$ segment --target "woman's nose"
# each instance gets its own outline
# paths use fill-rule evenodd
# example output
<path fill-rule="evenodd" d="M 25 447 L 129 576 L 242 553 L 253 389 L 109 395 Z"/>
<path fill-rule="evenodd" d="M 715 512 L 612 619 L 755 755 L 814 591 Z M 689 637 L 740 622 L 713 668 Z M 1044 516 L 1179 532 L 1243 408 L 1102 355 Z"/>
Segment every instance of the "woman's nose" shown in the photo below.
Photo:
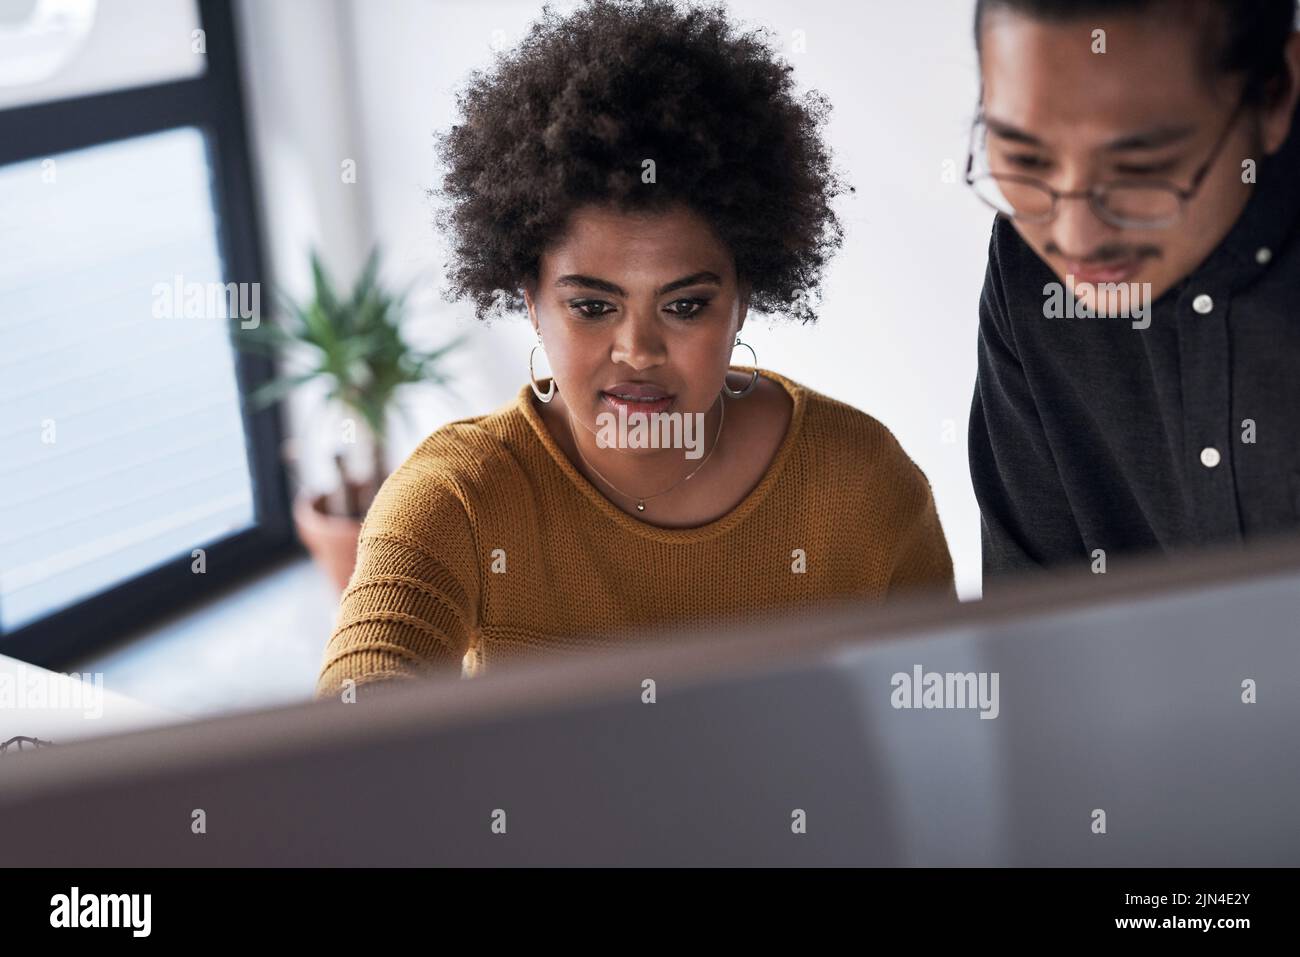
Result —
<path fill-rule="evenodd" d="M 644 309 L 630 309 L 614 328 L 614 342 L 611 349 L 611 358 L 614 362 L 625 364 L 634 369 L 641 370 L 661 364 L 666 354 L 662 331 L 653 313 Z"/>

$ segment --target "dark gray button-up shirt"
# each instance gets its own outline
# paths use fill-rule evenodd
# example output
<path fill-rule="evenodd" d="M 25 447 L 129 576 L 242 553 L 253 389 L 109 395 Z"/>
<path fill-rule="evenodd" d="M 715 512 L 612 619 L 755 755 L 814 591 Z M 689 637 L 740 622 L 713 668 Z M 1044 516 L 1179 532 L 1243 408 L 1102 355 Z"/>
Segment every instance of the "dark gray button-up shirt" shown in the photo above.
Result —
<path fill-rule="evenodd" d="M 980 308 L 977 381 L 969 429 L 970 466 L 981 513 L 985 576 L 1049 565 L 1093 566 L 1097 548 L 1104 551 L 1109 570 L 1115 556 L 1253 539 L 1300 528 L 1300 114 L 1282 151 L 1259 162 L 1253 196 L 1226 238 L 1200 267 L 1152 304 L 1146 329 L 1127 318 L 1044 318 L 1045 285 L 1059 280 L 1002 217 L 995 221 Z"/>

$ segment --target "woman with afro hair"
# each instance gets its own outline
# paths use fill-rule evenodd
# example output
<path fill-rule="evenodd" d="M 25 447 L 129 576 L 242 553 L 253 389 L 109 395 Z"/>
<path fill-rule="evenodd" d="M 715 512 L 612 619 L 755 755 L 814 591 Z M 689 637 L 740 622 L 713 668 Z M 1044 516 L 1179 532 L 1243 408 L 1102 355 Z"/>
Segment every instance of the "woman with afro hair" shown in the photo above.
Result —
<path fill-rule="evenodd" d="M 752 623 L 833 600 L 882 601 L 923 585 L 953 596 L 952 566 L 928 482 L 887 429 L 868 415 L 759 366 L 730 364 L 750 308 L 809 322 L 824 266 L 842 239 L 832 202 L 842 190 L 819 132 L 829 108 L 817 95 L 795 96 L 791 72 L 761 33 L 737 31 L 721 7 L 685 7 L 669 0 L 592 0 L 563 17 L 547 9 L 519 46 L 473 77 L 458 99 L 462 119 L 439 140 L 445 168 L 440 225 L 451 241 L 450 297 L 472 302 L 480 319 L 525 309 L 538 338 L 531 354 L 515 359 L 531 380 L 502 410 L 449 424 L 430 435 L 384 483 L 364 522 L 356 561 L 317 685 L 318 696 L 337 695 L 346 682 L 435 674 L 472 674 L 513 660 L 613 647 L 665 626 Z"/>

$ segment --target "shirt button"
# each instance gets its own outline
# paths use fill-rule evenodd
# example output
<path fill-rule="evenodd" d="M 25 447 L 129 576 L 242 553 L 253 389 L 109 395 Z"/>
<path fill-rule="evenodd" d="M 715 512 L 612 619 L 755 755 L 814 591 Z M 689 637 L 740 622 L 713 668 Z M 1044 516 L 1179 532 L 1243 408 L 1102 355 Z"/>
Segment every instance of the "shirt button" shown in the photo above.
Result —
<path fill-rule="evenodd" d="M 1193 309 L 1196 313 L 1204 315 L 1211 312 L 1214 304 L 1212 298 L 1206 294 L 1200 294 L 1195 297 L 1192 304 Z"/>
<path fill-rule="evenodd" d="M 1219 451 L 1212 447 L 1205 447 L 1200 454 L 1200 460 L 1203 465 L 1208 468 L 1214 468 L 1220 463 L 1221 459 Z"/>
<path fill-rule="evenodd" d="M 1268 247 L 1262 247 L 1257 250 L 1255 256 L 1257 263 L 1263 265 L 1271 261 L 1272 253 Z"/>

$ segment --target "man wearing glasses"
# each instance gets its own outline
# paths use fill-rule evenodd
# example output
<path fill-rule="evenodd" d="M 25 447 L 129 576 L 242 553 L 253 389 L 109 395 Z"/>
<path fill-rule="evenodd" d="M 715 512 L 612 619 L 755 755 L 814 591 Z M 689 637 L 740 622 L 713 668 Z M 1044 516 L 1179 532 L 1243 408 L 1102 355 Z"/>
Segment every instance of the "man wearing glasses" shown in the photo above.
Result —
<path fill-rule="evenodd" d="M 997 211 L 980 309 L 978 372 L 969 432 L 971 472 L 981 511 L 986 590 L 1000 574 L 1050 566 L 1114 572 L 1117 556 L 1244 540 L 1300 528 L 1300 122 L 1295 122 L 1300 82 L 1300 34 L 1295 32 L 1296 0 L 979 0 L 975 18 L 982 79 L 981 111 L 973 132 L 966 182 Z M 1077 309 L 1061 312 L 1062 296 Z"/>

